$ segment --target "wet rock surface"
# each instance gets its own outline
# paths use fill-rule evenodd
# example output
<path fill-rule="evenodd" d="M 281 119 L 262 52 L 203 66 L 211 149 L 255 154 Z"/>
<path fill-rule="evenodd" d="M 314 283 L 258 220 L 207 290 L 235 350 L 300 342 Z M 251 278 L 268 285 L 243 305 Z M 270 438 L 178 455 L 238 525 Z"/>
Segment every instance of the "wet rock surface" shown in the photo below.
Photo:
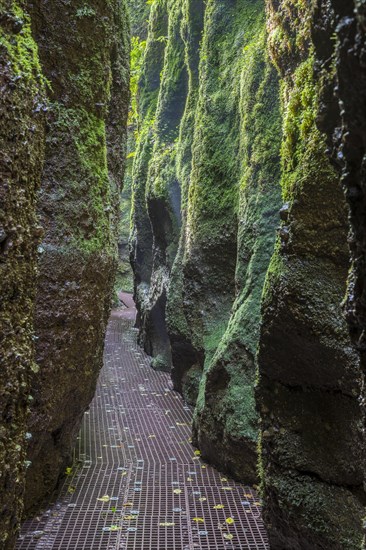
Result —
<path fill-rule="evenodd" d="M 0 5 L 0 88 L 1 92 L 0 113 L 0 336 L 0 541 L 0 547 L 5 550 L 13 548 L 17 529 L 23 508 L 24 481 L 26 470 L 25 450 L 27 433 L 27 412 L 29 404 L 31 373 L 36 370 L 34 359 L 33 307 L 35 292 L 37 246 L 42 232 L 35 215 L 36 194 L 40 183 L 44 149 L 43 112 L 45 91 L 38 58 L 36 45 L 31 36 L 29 16 L 13 1 L 2 1 Z"/>
<path fill-rule="evenodd" d="M 363 107 L 355 111 L 365 92 L 362 74 L 349 97 L 347 92 L 351 71 L 362 70 L 363 7 L 352 2 L 318 2 L 311 6 L 286 0 L 268 1 L 265 15 L 262 2 L 210 2 L 199 11 L 187 0 L 180 16 L 179 2 L 160 3 L 160 13 L 168 9 L 167 29 L 176 28 L 178 14 L 184 45 L 188 86 L 183 114 L 176 108 L 179 138 L 172 144 L 164 133 L 169 126 L 169 110 L 164 111 L 167 128 L 160 128 L 159 115 L 179 79 L 181 64 L 165 63 L 161 81 L 154 80 L 154 97 L 148 117 L 143 90 L 140 113 L 142 121 L 154 120 L 143 138 L 134 164 L 138 171 L 144 159 L 145 172 L 135 171 L 135 218 L 149 216 L 150 226 L 134 226 L 133 243 L 139 242 L 140 266 L 150 265 L 146 277 L 137 276 L 137 305 L 141 321 L 141 340 L 155 357 L 153 366 L 168 368 L 171 358 L 173 386 L 195 407 L 193 437 L 205 457 L 240 479 L 257 480 L 257 449 L 260 453 L 259 472 L 264 490 L 265 516 L 273 548 L 356 548 L 360 543 L 363 494 L 363 410 L 359 399 L 363 385 L 363 374 L 354 340 L 362 347 L 363 272 L 362 231 Z M 178 181 L 181 192 L 181 224 L 178 241 L 171 225 L 165 223 L 169 201 L 156 195 Z M 352 332 L 351 339 L 341 305 L 347 290 L 349 264 L 347 200 L 351 206 L 353 267 L 349 288 L 348 314 Z M 160 29 L 166 38 L 165 61 L 174 49 L 177 61 L 182 59 L 180 40 L 170 44 L 172 35 Z M 145 58 L 145 74 L 150 75 L 158 57 Z M 340 179 L 340 172 L 348 191 L 345 199 Z"/>
<path fill-rule="evenodd" d="M 40 250 L 39 277 L 36 305 L 36 356 L 39 372 L 33 379 L 33 398 L 28 430 L 32 434 L 28 454 L 30 465 L 27 476 L 26 507 L 28 511 L 39 504 L 54 488 L 60 475 L 70 462 L 73 444 L 84 411 L 92 398 L 102 359 L 104 335 L 110 307 L 116 260 L 118 197 L 122 182 L 128 94 L 126 7 L 118 1 L 105 5 L 97 0 L 87 5 L 39 2 L 32 8 L 32 24 L 39 51 L 43 72 L 50 83 L 46 135 L 46 156 L 39 199 L 38 212 L 45 234 Z"/>
<path fill-rule="evenodd" d="M 345 294 L 349 264 L 347 245 L 347 208 L 339 178 L 327 151 L 327 137 L 316 125 L 333 110 L 332 27 L 334 14 L 327 3 L 312 12 L 297 13 L 291 2 L 270 3 L 269 20 L 271 52 L 286 85 L 283 103 L 285 123 L 284 131 L 282 188 L 286 206 L 282 211 L 282 226 L 269 270 L 263 300 L 263 318 L 258 359 L 260 376 L 257 397 L 261 418 L 261 464 L 264 501 L 264 516 L 268 527 L 271 547 L 275 549 L 359 548 L 362 542 L 361 521 L 365 499 L 363 491 L 363 413 L 359 399 L 362 383 L 362 374 L 357 353 L 352 346 L 341 306 Z M 294 44 L 298 47 L 289 60 L 285 45 Z M 314 54 L 312 40 L 319 46 Z"/>
<path fill-rule="evenodd" d="M 140 341 L 153 357 L 152 367 L 171 371 L 174 386 L 195 409 L 194 437 L 204 456 L 239 478 L 254 482 L 256 478 L 256 450 L 258 419 L 254 404 L 255 354 L 259 333 L 260 301 L 265 275 L 273 249 L 280 205 L 279 168 L 280 123 L 276 72 L 268 61 L 264 29 L 265 17 L 262 2 L 249 2 L 235 6 L 230 2 L 211 2 L 209 7 L 188 1 L 160 2 L 152 11 L 140 93 L 141 134 L 134 167 L 134 223 L 132 237 Z M 152 79 L 152 72 L 164 58 L 161 82 Z M 164 55 L 161 50 L 161 35 L 166 36 Z"/>

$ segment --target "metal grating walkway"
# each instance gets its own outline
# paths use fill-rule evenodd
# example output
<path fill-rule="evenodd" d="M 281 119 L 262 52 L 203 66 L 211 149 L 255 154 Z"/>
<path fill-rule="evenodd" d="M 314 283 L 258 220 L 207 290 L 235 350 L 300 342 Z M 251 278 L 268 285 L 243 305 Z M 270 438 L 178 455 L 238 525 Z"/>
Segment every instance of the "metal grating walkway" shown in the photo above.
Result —
<path fill-rule="evenodd" d="M 134 310 L 130 298 L 124 296 L 128 308 L 114 311 L 109 324 L 106 340 L 105 361 L 94 400 L 84 419 L 79 441 L 80 467 L 67 476 L 56 502 L 42 515 L 24 523 L 16 550 L 221 550 L 247 549 L 269 550 L 267 538 L 260 516 L 260 506 L 254 491 L 227 479 L 210 466 L 203 463 L 189 442 L 190 435 L 191 411 L 171 388 L 169 375 L 151 370 L 148 356 L 137 346 L 137 332 L 133 327 Z"/>

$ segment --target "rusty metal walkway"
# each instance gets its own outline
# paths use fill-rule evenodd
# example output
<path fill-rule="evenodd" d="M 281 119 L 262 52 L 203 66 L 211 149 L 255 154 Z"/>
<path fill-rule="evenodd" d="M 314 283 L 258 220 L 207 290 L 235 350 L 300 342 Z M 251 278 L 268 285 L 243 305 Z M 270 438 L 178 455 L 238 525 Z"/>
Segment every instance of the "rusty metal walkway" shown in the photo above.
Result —
<path fill-rule="evenodd" d="M 94 400 L 84 419 L 79 441 L 79 454 L 80 466 L 68 474 L 55 502 L 43 514 L 24 523 L 17 547 L 18 550 L 219 550 L 249 549 L 268 550 L 269 546 L 260 516 L 260 506 L 255 492 L 232 481 L 202 462 L 189 440 L 192 414 L 179 395 L 172 391 L 168 374 L 151 370 L 148 356 L 138 347 L 136 331 L 133 327 L 134 308 L 127 295 L 124 301 L 128 306 L 112 312 L 106 339 L 105 361 Z"/>

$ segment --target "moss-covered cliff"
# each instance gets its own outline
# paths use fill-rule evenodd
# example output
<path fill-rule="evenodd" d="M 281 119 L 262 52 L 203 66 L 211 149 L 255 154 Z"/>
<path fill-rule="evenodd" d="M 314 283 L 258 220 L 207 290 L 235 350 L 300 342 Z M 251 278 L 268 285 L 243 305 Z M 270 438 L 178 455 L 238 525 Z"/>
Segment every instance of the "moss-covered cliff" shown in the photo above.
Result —
<path fill-rule="evenodd" d="M 348 311 L 356 341 L 363 338 L 362 162 L 364 151 L 361 113 L 347 96 L 347 78 L 362 62 L 363 7 L 356 2 L 285 0 L 264 2 L 212 0 L 203 5 L 187 0 L 168 2 L 155 0 L 150 25 L 150 46 L 144 61 L 139 110 L 141 138 L 135 161 L 135 221 L 133 234 L 137 300 L 141 325 L 141 340 L 154 358 L 153 365 L 168 369 L 171 363 L 173 384 L 195 408 L 193 437 L 203 456 L 244 481 L 256 480 L 258 420 L 261 416 L 260 465 L 266 519 L 273 548 L 356 548 L 360 541 L 363 494 L 363 413 L 359 399 L 364 378 L 357 353 L 352 345 L 341 306 L 345 294 L 349 265 L 347 208 L 336 163 L 342 168 L 355 231 L 351 243 L 354 260 Z M 365 88 L 361 76 L 354 91 L 361 103 Z M 166 26 L 156 34 L 157 13 Z M 180 193 L 180 218 L 172 211 Z M 154 83 L 153 93 L 146 93 L 146 82 Z M 260 377 L 255 394 L 257 364 Z"/>
<path fill-rule="evenodd" d="M 330 110 L 334 104 L 329 99 L 329 85 L 333 82 L 332 27 L 327 25 L 333 15 L 328 5 L 319 10 L 305 3 L 284 0 L 280 2 L 268 2 L 268 23 L 271 55 L 282 77 L 282 105 L 284 120 L 284 134 L 282 146 L 282 190 L 284 205 L 281 211 L 282 222 L 275 252 L 268 272 L 263 300 L 263 321 L 258 359 L 260 378 L 257 395 L 261 418 L 261 472 L 265 506 L 264 511 L 272 549 L 359 548 L 361 543 L 361 520 L 363 512 L 363 448 L 362 415 L 359 399 L 362 380 L 358 357 L 351 344 L 341 306 L 345 292 L 349 264 L 347 244 L 347 209 L 338 175 L 331 163 L 327 150 L 326 137 L 317 126 L 324 108 Z M 314 52 L 314 41 L 319 41 L 323 51 Z"/>
<path fill-rule="evenodd" d="M 0 548 L 11 549 L 15 543 L 14 539 L 23 507 L 22 501 L 26 466 L 25 446 L 27 437 L 26 418 L 30 395 L 30 375 L 36 368 L 34 357 L 33 308 L 35 292 L 36 260 L 37 245 L 42 234 L 35 215 L 36 192 L 39 187 L 43 160 L 44 138 L 43 126 L 45 85 L 39 61 L 37 47 L 32 37 L 29 16 L 24 10 L 24 3 L 11 0 L 1 0 L 0 5 L 0 71 L 1 91 L 0 114 L 0 267 L 0 432 Z"/>
<path fill-rule="evenodd" d="M 233 29 L 234 36 L 228 35 L 225 44 L 225 51 L 232 45 L 235 57 L 239 39 L 241 55 L 237 57 L 232 80 L 224 78 L 230 87 L 222 92 L 223 96 L 232 94 L 238 84 L 236 80 L 240 74 L 235 118 L 239 119 L 239 150 L 236 154 L 240 160 L 236 183 L 238 190 L 237 209 L 238 222 L 236 254 L 231 252 L 235 265 L 236 297 L 225 332 L 219 343 L 213 339 L 213 357 L 210 349 L 205 346 L 204 376 L 201 382 L 194 423 L 194 440 L 204 456 L 213 461 L 238 478 L 252 482 L 256 480 L 256 450 L 258 426 L 254 395 L 255 371 L 255 357 L 259 334 L 261 297 L 264 280 L 273 248 L 280 204 L 279 179 L 279 148 L 281 132 L 281 124 L 279 112 L 277 76 L 267 57 L 266 44 L 265 21 L 262 2 L 252 2 L 235 6 L 235 13 L 228 14 L 236 23 Z M 216 300 L 226 287 L 219 287 L 210 292 L 211 299 Z M 208 318 L 220 319 L 219 312 L 224 310 L 219 301 L 219 311 L 209 312 Z M 234 136 L 225 132 L 228 140 L 232 142 Z M 216 208 L 211 218 L 216 222 Z M 235 158 L 232 152 L 228 152 L 228 158 Z M 230 64 L 224 59 L 224 67 Z M 222 217 L 226 220 L 224 209 Z"/>
<path fill-rule="evenodd" d="M 39 50 L 43 71 L 50 83 L 46 136 L 46 155 L 38 208 L 40 220 L 45 229 L 45 236 L 40 249 L 40 268 L 36 313 L 36 355 L 39 371 L 33 380 L 32 412 L 28 429 L 32 436 L 29 447 L 30 466 L 28 470 L 26 500 L 27 508 L 37 505 L 46 494 L 53 490 L 60 474 L 70 462 L 70 452 L 84 411 L 92 398 L 102 359 L 104 332 L 109 312 L 115 270 L 119 191 L 122 182 L 126 119 L 128 106 L 128 52 L 125 4 L 117 0 L 105 4 L 97 0 L 86 4 L 80 1 L 65 5 L 62 1 L 35 4 L 32 11 L 32 26 Z"/>
<path fill-rule="evenodd" d="M 365 2 L 355 0 L 128 0 L 133 35 L 128 182 L 132 189 L 131 257 L 141 342 L 153 358 L 152 367 L 171 371 L 174 386 L 194 408 L 193 441 L 203 457 L 246 483 L 261 480 L 264 514 L 272 550 L 354 550 L 361 547 L 364 510 L 365 330 L 365 115 L 366 79 L 364 70 L 366 15 Z M 104 333 L 113 290 L 119 228 L 119 197 L 124 171 L 126 125 L 129 105 L 127 17 L 125 1 L 0 0 L 0 148 L 0 353 L 0 546 L 6 550 L 13 548 L 25 496 L 26 510 L 34 509 L 53 488 L 67 465 L 82 415 L 92 396 L 102 359 Z"/>
<path fill-rule="evenodd" d="M 260 302 L 264 278 L 273 248 L 280 201 L 279 180 L 279 148 L 281 131 L 276 71 L 270 66 L 266 52 L 264 2 L 209 2 L 206 6 L 188 0 L 153 4 L 148 42 L 140 88 L 140 145 L 135 159 L 134 260 L 141 340 L 153 357 L 153 367 L 169 369 L 171 363 L 174 386 L 195 406 L 201 380 L 200 397 L 197 404 L 194 437 L 204 456 L 239 477 L 254 481 L 256 477 L 256 460 L 257 416 L 254 403 L 255 353 L 259 332 Z M 160 82 L 155 80 L 157 98 L 145 92 L 149 76 L 157 73 L 158 54 L 163 62 Z M 156 13 L 165 14 L 167 29 L 156 37 Z M 166 47 L 152 51 L 151 44 L 158 42 Z M 147 151 L 146 136 L 152 143 Z"/>
<path fill-rule="evenodd" d="M 164 55 L 168 26 L 168 16 L 166 2 L 156 1 L 151 7 L 148 35 L 141 77 L 139 85 L 138 104 L 139 117 L 138 122 L 138 138 L 133 170 L 132 232 L 131 239 L 131 261 L 134 272 L 135 284 L 135 299 L 138 309 L 138 321 L 141 327 L 140 339 L 146 350 L 152 354 L 156 338 L 148 331 L 152 328 L 149 323 L 151 307 L 145 305 L 150 299 L 150 287 L 153 265 L 153 233 L 149 216 L 147 201 L 149 165 L 154 145 L 154 125 L 164 60 Z M 159 318 L 155 324 L 159 325 Z M 166 338 L 164 330 L 163 338 Z"/>
<path fill-rule="evenodd" d="M 1 136 L 0 233 L 1 304 L 0 309 L 1 394 L 0 487 L 0 547 L 6 549 L 13 549 L 23 507 L 25 476 L 27 485 L 25 499 L 26 508 L 37 506 L 45 495 L 53 490 L 70 457 L 82 414 L 91 400 L 102 359 L 104 332 L 110 305 L 115 269 L 119 197 L 124 167 L 125 132 L 128 104 L 128 58 L 129 50 L 126 7 L 120 0 L 104 3 L 33 2 L 2 0 L 0 7 Z"/>

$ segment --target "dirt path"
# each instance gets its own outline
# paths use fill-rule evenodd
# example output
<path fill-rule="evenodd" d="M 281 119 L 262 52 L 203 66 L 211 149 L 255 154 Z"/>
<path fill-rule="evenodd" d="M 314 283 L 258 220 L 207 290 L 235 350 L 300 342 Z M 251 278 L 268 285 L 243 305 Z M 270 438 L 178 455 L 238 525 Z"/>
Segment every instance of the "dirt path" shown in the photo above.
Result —
<path fill-rule="evenodd" d="M 190 435 L 191 410 L 185 405 L 179 395 L 172 391 L 169 375 L 151 370 L 148 357 L 136 344 L 136 331 L 133 327 L 135 312 L 133 301 L 129 295 L 124 294 L 119 297 L 126 306 L 112 312 L 106 339 L 105 364 L 100 377 L 96 395 L 90 409 L 85 415 L 79 442 L 80 467 L 68 475 L 57 501 L 42 515 L 24 524 L 17 550 L 184 550 L 269 549 L 260 517 L 260 507 L 254 492 L 231 481 L 203 462 L 189 441 Z"/>

